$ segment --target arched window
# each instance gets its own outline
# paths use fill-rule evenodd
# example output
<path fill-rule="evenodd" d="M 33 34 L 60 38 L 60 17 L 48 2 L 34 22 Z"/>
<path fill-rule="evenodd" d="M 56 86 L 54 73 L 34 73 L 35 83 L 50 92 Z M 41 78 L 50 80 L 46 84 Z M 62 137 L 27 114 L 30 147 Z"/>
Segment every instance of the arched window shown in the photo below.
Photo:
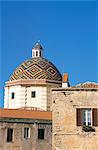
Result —
<path fill-rule="evenodd" d="M 38 56 L 38 51 L 36 51 L 36 56 Z"/>
<path fill-rule="evenodd" d="M 41 56 L 41 50 L 40 52 L 40 58 Z"/>
<path fill-rule="evenodd" d="M 33 56 L 35 56 L 35 52 L 33 52 Z"/>

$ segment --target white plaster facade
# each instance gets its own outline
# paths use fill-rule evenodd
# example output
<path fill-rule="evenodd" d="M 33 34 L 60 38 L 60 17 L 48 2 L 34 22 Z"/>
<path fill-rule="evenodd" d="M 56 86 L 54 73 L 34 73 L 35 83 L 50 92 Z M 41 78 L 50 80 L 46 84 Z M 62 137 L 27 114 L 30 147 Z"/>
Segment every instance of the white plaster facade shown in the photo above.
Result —
<path fill-rule="evenodd" d="M 7 82 L 7 83 L 5 87 L 4 102 L 4 108 L 14 108 L 12 109 L 19 108 L 27 107 L 32 108 L 30 107 L 35 108 L 36 108 L 40 110 L 51 110 L 52 101 L 51 94 L 51 88 L 56 87 L 58 87 L 62 84 L 58 83 L 60 84 L 52 83 L 46 83 L 46 85 L 44 81 L 44 83 L 38 83 L 40 84 L 36 83 L 39 81 L 35 81 L 37 82 L 33 84 L 31 82 L 31 85 L 25 82 L 22 85 L 21 82 L 22 84 L 22 80 L 19 85 L 15 84 L 18 82 L 11 84 L 13 83 Z M 31 92 L 34 91 L 35 91 L 35 98 L 31 97 Z M 13 100 L 11 96 L 13 92 L 14 94 L 14 98 Z"/>
<path fill-rule="evenodd" d="M 47 89 L 46 87 L 38 86 L 34 87 L 36 86 L 32 87 L 34 86 L 28 87 L 26 87 L 18 85 L 17 86 L 5 87 L 5 95 L 4 108 L 11 108 L 15 109 L 13 108 L 29 107 L 35 107 L 46 110 L 47 106 Z M 36 95 L 36 97 L 34 98 L 31 97 L 31 92 L 34 91 L 35 91 Z M 15 94 L 15 98 L 13 100 L 11 97 L 12 92 L 16 93 Z"/>

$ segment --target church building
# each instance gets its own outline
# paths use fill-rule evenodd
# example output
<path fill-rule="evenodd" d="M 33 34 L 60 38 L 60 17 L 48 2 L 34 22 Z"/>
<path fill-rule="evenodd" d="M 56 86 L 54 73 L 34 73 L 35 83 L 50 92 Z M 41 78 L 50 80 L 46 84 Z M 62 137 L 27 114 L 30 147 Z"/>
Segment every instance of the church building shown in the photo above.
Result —
<path fill-rule="evenodd" d="M 62 76 L 59 71 L 53 63 L 43 57 L 43 48 L 40 43 L 37 42 L 33 48 L 32 51 L 32 58 L 29 59 L 24 62 L 17 67 L 11 76 L 10 79 L 6 82 L 5 89 L 4 104 L 4 108 L 9 108 L 13 109 L 18 108 L 33 108 L 39 110 L 51 110 L 52 97 L 51 96 L 51 88 L 54 88 L 61 87 L 62 81 Z"/>

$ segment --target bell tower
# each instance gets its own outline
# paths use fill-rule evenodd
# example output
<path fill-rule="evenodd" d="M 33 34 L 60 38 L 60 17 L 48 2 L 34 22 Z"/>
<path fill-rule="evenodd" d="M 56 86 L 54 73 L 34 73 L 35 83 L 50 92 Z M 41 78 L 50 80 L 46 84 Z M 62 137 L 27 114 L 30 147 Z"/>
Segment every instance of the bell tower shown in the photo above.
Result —
<path fill-rule="evenodd" d="M 43 57 L 43 49 L 40 43 L 38 41 L 32 49 L 32 57 L 34 58 L 39 57 Z"/>

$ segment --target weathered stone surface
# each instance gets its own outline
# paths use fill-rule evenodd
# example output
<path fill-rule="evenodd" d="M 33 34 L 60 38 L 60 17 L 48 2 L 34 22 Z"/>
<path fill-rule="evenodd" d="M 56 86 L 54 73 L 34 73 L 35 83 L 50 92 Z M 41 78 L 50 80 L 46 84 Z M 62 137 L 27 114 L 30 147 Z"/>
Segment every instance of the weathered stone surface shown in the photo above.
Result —
<path fill-rule="evenodd" d="M 53 90 L 53 97 L 52 101 L 53 107 L 52 106 L 53 114 L 53 125 L 52 150 L 98 150 L 98 127 L 93 127 L 95 128 L 95 132 L 83 132 L 82 130 L 82 126 L 77 126 L 76 121 L 76 109 L 79 108 L 97 108 L 98 106 L 98 90 L 93 91 L 87 90 L 65 90 Z"/>
<path fill-rule="evenodd" d="M 39 124 L 17 123 L 10 123 L 0 122 L 0 150 L 51 150 L 51 138 L 52 140 L 51 133 L 51 123 L 48 124 L 48 123 L 45 124 L 41 122 L 41 125 L 39 122 Z M 13 128 L 13 141 L 11 142 L 7 142 L 7 128 Z M 45 129 L 45 139 L 41 140 L 38 139 L 38 128 L 42 128 Z M 30 129 L 30 138 L 26 139 L 24 139 L 24 127 L 29 127 Z"/>

